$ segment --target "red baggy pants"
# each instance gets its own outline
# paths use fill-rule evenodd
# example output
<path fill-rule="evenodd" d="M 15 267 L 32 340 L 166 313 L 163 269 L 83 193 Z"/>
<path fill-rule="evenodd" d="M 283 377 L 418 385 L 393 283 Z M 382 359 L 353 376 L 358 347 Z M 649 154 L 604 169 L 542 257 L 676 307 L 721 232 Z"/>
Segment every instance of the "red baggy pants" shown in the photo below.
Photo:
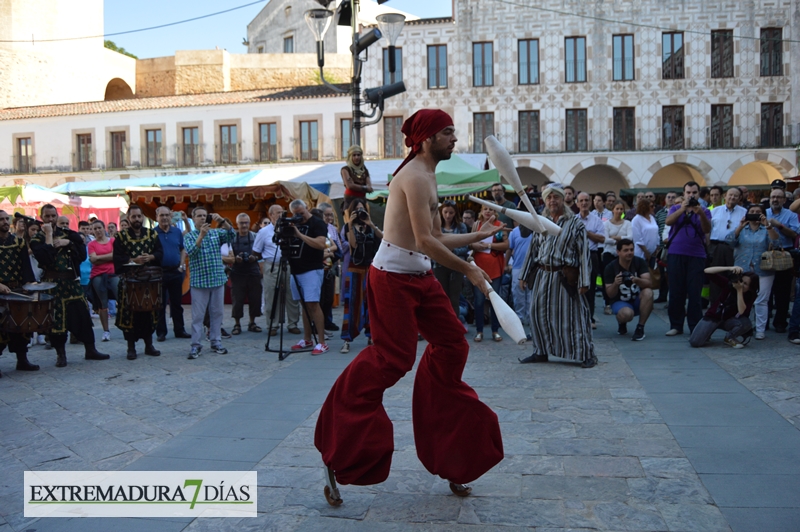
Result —
<path fill-rule="evenodd" d="M 461 380 L 469 349 L 462 326 L 440 284 L 432 274 L 419 276 L 389 273 L 370 268 L 367 293 L 374 345 L 367 347 L 352 361 L 335 382 L 323 406 L 316 426 L 315 445 L 322 455 L 323 462 L 334 470 L 337 481 L 342 484 L 368 485 L 383 482 L 389 474 L 393 450 L 393 427 L 382 405 L 383 392 L 411 370 L 416 359 L 417 330 L 429 341 L 418 368 L 413 393 L 413 423 L 416 448 L 419 459 L 429 472 L 450 481 L 463 484 L 474 481 L 503 459 L 502 439 L 496 414 L 479 399 L 475 391 Z"/>

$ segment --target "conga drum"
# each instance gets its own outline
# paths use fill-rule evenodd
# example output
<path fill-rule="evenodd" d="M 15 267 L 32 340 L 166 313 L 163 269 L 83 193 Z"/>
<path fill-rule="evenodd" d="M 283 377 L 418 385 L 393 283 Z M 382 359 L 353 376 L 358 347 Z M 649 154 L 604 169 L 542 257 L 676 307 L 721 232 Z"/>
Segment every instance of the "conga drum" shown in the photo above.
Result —
<path fill-rule="evenodd" d="M 31 296 L 14 293 L 0 295 L 0 329 L 7 333 L 28 334 L 32 333 L 45 334 L 51 331 L 53 324 L 54 307 L 55 299 L 51 294 L 37 293 Z"/>
<path fill-rule="evenodd" d="M 155 266 L 135 265 L 137 266 L 130 265 L 125 275 L 125 304 L 129 307 L 132 312 L 148 312 L 159 311 L 161 307 L 161 291 L 162 271 L 160 267 Z"/>

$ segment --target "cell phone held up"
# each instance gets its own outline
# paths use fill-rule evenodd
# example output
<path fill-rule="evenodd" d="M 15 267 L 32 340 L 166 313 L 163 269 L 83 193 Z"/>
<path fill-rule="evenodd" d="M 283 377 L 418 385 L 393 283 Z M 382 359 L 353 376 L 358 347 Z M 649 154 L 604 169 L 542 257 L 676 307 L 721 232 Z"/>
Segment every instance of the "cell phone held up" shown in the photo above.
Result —
<path fill-rule="evenodd" d="M 761 214 L 755 213 L 747 213 L 745 216 L 745 220 L 749 222 L 756 222 L 761 220 Z"/>
<path fill-rule="evenodd" d="M 212 214 L 207 214 L 205 223 L 210 225 L 213 221 L 213 217 Z"/>

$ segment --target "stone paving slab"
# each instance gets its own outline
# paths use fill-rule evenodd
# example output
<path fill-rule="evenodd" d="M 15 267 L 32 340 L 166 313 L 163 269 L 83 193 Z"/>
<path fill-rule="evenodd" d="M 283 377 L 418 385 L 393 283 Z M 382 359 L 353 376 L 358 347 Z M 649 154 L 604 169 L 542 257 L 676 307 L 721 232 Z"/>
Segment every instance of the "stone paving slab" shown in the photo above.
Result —
<path fill-rule="evenodd" d="M 552 532 L 570 530 L 800 530 L 797 508 L 736 508 L 747 495 L 726 471 L 736 462 L 735 477 L 757 484 L 778 475 L 752 475 L 776 472 L 780 462 L 800 463 L 794 424 L 800 414 L 800 364 L 794 364 L 797 348 L 776 335 L 736 353 L 718 341 L 705 349 L 689 349 L 686 335 L 666 339 L 663 313 L 657 311 L 648 326 L 644 343 L 617 336 L 612 317 L 601 315 L 595 337 L 600 366 L 589 371 L 564 362 L 522 366 L 515 362 L 528 351 L 507 342 L 474 344 L 463 377 L 500 416 L 506 459 L 474 484 L 474 496 L 463 500 L 451 496 L 445 482 L 426 473 L 415 454 L 411 418 L 412 372 L 384 394 L 384 404 L 395 425 L 395 451 L 390 479 L 374 487 L 343 486 L 344 506 L 332 509 L 323 500 L 320 456 L 313 446 L 313 431 L 320 406 L 336 376 L 364 345 L 363 337 L 356 340 L 349 355 L 337 353 L 340 341 L 331 339 L 332 351 L 321 357 L 293 353 L 284 362 L 262 348 L 267 335 L 246 333 L 224 342 L 230 355 L 203 354 L 197 361 L 187 361 L 188 342 L 171 339 L 158 345 L 163 357 L 126 361 L 119 334 L 100 349 L 118 349 L 110 361 L 92 363 L 71 354 L 68 368 L 56 370 L 52 351 L 34 348 L 31 358 L 45 367 L 35 375 L 14 373 L 12 357 L 0 357 L 0 488 L 0 530 L 91 530 L 103 520 L 24 520 L 18 490 L 24 469 L 112 469 L 193 470 L 252 469 L 259 472 L 259 517 L 255 519 L 115 520 L 103 530 L 401 530 L 440 531 L 531 530 Z M 682 405 L 677 398 L 699 393 L 742 396 L 770 425 L 734 416 L 727 420 L 737 426 L 692 426 L 673 423 L 710 421 Z M 777 453 L 773 460 L 760 461 L 747 449 L 768 443 Z M 795 471 L 785 467 L 780 488 L 798 494 Z M 724 452 L 714 456 L 697 452 L 717 443 Z"/>

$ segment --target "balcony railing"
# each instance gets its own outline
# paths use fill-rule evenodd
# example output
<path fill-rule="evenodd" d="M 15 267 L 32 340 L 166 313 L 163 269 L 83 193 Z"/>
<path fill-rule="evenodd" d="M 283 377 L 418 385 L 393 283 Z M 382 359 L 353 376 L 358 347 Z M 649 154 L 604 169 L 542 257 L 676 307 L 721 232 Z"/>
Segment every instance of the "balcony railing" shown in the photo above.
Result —
<path fill-rule="evenodd" d="M 119 148 L 113 148 L 105 152 L 106 167 L 110 169 L 119 169 L 131 166 L 131 149 L 126 145 Z"/>
<path fill-rule="evenodd" d="M 96 167 L 96 154 L 95 150 L 81 150 L 78 152 L 72 152 L 72 165 L 73 171 L 90 171 Z"/>
<path fill-rule="evenodd" d="M 184 144 L 182 145 L 177 145 L 178 158 L 179 162 L 182 166 L 195 166 L 200 164 L 202 160 L 202 152 L 200 144 Z"/>
<path fill-rule="evenodd" d="M 11 173 L 26 174 L 35 173 L 36 171 L 34 163 L 34 155 L 27 155 L 23 156 L 11 156 Z"/>
<path fill-rule="evenodd" d="M 221 144 L 215 145 L 216 162 L 219 164 L 239 164 L 241 149 L 241 145 L 237 142 L 232 144 Z"/>
<path fill-rule="evenodd" d="M 280 143 L 274 144 L 255 142 L 253 144 L 255 156 L 259 162 L 273 162 L 279 160 Z M 337 144 L 338 146 L 338 139 Z"/>
<path fill-rule="evenodd" d="M 145 167 L 159 167 L 165 164 L 166 156 L 166 147 L 162 145 L 146 147 L 140 149 L 140 166 Z"/>

